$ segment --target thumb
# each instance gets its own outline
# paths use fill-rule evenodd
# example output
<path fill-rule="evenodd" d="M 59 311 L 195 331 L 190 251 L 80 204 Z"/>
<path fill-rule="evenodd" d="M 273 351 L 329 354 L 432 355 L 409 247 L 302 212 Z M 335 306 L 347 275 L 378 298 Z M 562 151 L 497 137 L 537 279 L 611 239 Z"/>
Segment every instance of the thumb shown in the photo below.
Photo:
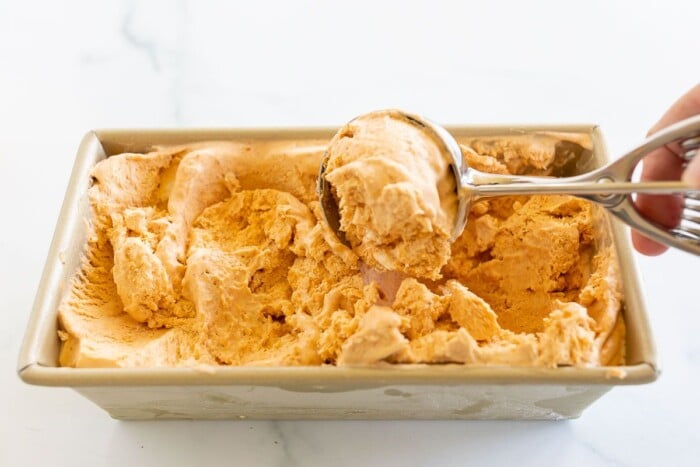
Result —
<path fill-rule="evenodd" d="M 700 190 L 700 157 L 694 157 L 686 168 L 682 176 L 682 181 L 695 188 Z"/>

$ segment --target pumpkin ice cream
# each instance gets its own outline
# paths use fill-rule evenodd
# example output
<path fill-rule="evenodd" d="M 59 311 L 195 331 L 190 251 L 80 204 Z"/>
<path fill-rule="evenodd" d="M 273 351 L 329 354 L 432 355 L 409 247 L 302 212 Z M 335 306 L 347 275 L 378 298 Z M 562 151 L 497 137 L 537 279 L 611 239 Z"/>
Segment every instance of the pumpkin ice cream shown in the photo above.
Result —
<path fill-rule="evenodd" d="M 434 174 L 418 181 L 407 172 L 377 173 L 359 157 L 350 161 L 358 172 L 376 176 L 376 181 L 386 187 L 385 175 L 400 174 L 393 182 L 429 201 L 381 192 L 387 202 L 414 209 L 405 226 L 430 259 L 413 268 L 395 267 L 402 253 L 395 242 L 370 237 L 370 220 L 382 223 L 382 207 L 372 206 L 354 216 L 357 236 L 354 250 L 340 243 L 323 220 L 315 188 L 317 171 L 329 142 L 276 141 L 247 143 L 215 142 L 156 148 L 145 154 L 128 153 L 111 156 L 95 166 L 89 196 L 92 214 L 83 264 L 64 295 L 59 311 L 60 365 L 78 367 L 161 367 L 203 365 L 363 365 L 382 363 L 446 363 L 519 365 L 551 367 L 566 365 L 590 366 L 621 363 L 624 358 L 624 327 L 616 258 L 601 210 L 586 202 L 565 196 L 504 197 L 473 204 L 464 234 L 453 244 L 446 243 L 445 212 L 439 180 L 444 168 L 429 161 L 411 161 Z M 481 171 L 546 174 L 556 170 L 564 134 L 537 140 L 499 138 L 459 140 L 468 163 Z M 420 134 L 404 134 L 406 147 L 433 150 Z M 354 137 L 368 136 L 368 152 L 372 146 L 371 128 L 359 128 Z M 371 205 L 372 179 L 368 178 L 364 197 Z"/>
<path fill-rule="evenodd" d="M 342 127 L 328 145 L 325 175 L 339 201 L 340 227 L 351 246 L 367 265 L 381 271 L 399 271 L 419 277 L 439 279 L 441 269 L 450 257 L 450 237 L 453 229 L 457 200 L 454 181 L 448 161 L 443 155 L 442 149 L 424 126 L 416 124 L 396 111 L 378 111 L 358 117 Z"/>

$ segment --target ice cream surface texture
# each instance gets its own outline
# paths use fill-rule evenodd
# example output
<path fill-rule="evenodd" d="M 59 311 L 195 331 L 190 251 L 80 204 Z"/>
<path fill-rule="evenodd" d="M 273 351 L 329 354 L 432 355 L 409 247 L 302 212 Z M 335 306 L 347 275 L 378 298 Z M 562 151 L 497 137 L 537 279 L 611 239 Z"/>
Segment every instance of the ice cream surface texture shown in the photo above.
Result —
<path fill-rule="evenodd" d="M 78 367 L 161 367 L 215 365 L 368 365 L 382 363 L 460 363 L 554 367 L 564 365 L 590 366 L 621 363 L 624 358 L 624 327 L 617 260 L 601 210 L 581 200 L 563 196 L 506 197 L 480 201 L 472 206 L 465 231 L 454 244 L 444 243 L 451 222 L 443 217 L 446 187 L 441 187 L 442 165 L 430 157 L 436 149 L 423 136 L 392 120 L 348 126 L 332 140 L 293 140 L 201 143 L 153 148 L 150 152 L 116 154 L 96 164 L 88 196 L 92 212 L 82 266 L 67 289 L 59 308 L 60 365 Z M 354 249 L 341 244 L 323 220 L 315 188 L 317 171 L 327 147 L 342 152 L 344 130 L 366 139 L 366 152 L 381 151 L 381 142 L 373 139 L 375 125 L 391 125 L 405 150 L 399 161 L 389 154 L 371 161 L 363 154 L 347 152 L 332 173 L 335 187 L 367 201 L 365 206 L 352 212 Z M 468 163 L 480 171 L 555 174 L 566 134 L 516 138 L 458 138 Z M 399 241 L 393 241 L 395 225 L 381 225 L 391 209 L 407 213 L 404 233 L 421 246 L 414 254 L 431 256 L 406 269 Z M 379 185 L 396 187 L 373 191 L 372 176 Z M 378 225 L 385 236 L 373 236 Z"/>

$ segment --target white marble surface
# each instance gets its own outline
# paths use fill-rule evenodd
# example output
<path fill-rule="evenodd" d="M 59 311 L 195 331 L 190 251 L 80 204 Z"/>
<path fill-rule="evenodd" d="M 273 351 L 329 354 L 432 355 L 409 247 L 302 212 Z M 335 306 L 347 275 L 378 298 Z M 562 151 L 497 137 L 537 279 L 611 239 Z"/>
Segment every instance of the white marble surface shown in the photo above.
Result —
<path fill-rule="evenodd" d="M 700 80 L 700 5 L 697 1 L 477 2 L 185 2 L 0 2 L 0 195 L 2 215 L 0 243 L 0 465 L 477 465 L 697 465 L 700 457 L 700 350 L 699 259 L 679 252 L 641 261 L 651 316 L 665 371 L 657 384 L 613 390 L 575 421 L 559 423 L 497 422 L 117 422 L 71 390 L 27 386 L 14 374 L 18 351 L 77 145 L 86 130 L 97 127 L 188 126 L 237 126 L 339 124 L 360 112 L 392 105 L 421 112 L 445 123 L 550 122 L 598 122 L 605 129 L 613 153 L 634 145 L 674 98 Z"/>

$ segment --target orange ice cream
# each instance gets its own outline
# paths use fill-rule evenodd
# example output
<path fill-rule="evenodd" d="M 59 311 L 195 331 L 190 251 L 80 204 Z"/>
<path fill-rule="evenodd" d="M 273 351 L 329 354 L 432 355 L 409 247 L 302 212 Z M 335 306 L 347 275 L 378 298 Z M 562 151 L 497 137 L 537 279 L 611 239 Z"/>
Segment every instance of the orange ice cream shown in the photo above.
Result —
<path fill-rule="evenodd" d="M 440 269 L 446 264 L 450 254 L 450 238 L 453 227 L 457 200 L 454 181 L 448 161 L 443 155 L 442 149 L 426 129 L 413 123 L 395 111 L 380 111 L 361 116 L 346 124 L 329 143 L 325 176 L 337 195 L 340 217 L 340 227 L 353 248 L 366 264 L 380 271 L 398 271 L 430 279 L 440 279 Z"/>
<path fill-rule="evenodd" d="M 118 154 L 98 163 L 93 171 L 94 182 L 89 192 L 92 214 L 83 265 L 68 288 L 59 310 L 60 365 L 79 367 L 163 367 L 201 365 L 364 365 L 380 363 L 431 363 L 498 364 L 552 367 L 564 365 L 588 366 L 621 363 L 624 358 L 624 326 L 616 258 L 601 210 L 586 202 L 565 196 L 504 197 L 474 203 L 465 232 L 453 245 L 446 241 L 450 231 L 441 179 L 445 168 L 436 161 L 418 159 L 436 150 L 420 135 L 391 120 L 407 152 L 409 170 L 389 156 L 374 163 L 394 169 L 374 174 L 380 186 L 398 186 L 386 192 L 355 180 L 371 174 L 364 156 L 349 152 L 338 167 L 355 164 L 356 173 L 329 172 L 335 187 L 362 196 L 368 205 L 352 213 L 356 252 L 340 243 L 324 222 L 315 190 L 316 174 L 328 142 L 290 141 L 243 143 L 216 142 L 157 148 L 146 154 Z M 481 171 L 556 174 L 565 146 L 574 140 L 562 134 L 531 139 L 485 138 L 460 140 L 468 163 Z M 401 258 L 411 250 L 390 239 L 395 226 L 381 224 L 387 209 L 406 210 L 405 239 L 419 243 L 416 254 L 432 256 L 407 267 Z M 373 151 L 372 124 L 353 127 L 355 137 L 367 137 L 367 151 Z M 341 135 L 331 141 L 331 149 L 342 150 Z M 417 180 L 410 166 L 427 176 Z M 379 225 L 386 237 L 371 233 Z"/>

